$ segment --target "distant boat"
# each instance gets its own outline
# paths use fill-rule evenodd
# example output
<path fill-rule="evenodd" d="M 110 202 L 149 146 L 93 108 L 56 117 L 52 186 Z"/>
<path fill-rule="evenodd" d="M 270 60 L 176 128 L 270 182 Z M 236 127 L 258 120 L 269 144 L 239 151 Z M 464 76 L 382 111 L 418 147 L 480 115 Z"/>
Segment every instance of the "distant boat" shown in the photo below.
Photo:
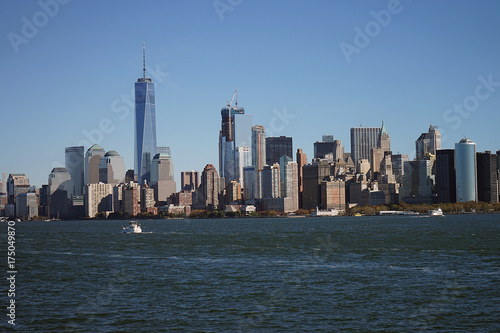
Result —
<path fill-rule="evenodd" d="M 428 214 L 431 216 L 444 216 L 443 212 L 441 208 L 436 208 L 438 209 L 430 210 L 429 209 Z"/>
<path fill-rule="evenodd" d="M 406 211 L 407 210 L 403 211 L 381 211 L 380 210 L 379 215 L 419 215 L 419 212 L 410 211 Z"/>
<path fill-rule="evenodd" d="M 142 233 L 142 229 L 140 225 L 135 221 L 131 221 L 128 227 L 121 227 L 123 228 L 122 233 L 128 233 L 126 234 L 135 233 Z"/>
<path fill-rule="evenodd" d="M 315 211 L 311 213 L 311 216 L 335 216 L 339 215 L 339 211 L 335 209 L 325 210 L 319 210 L 317 206 Z"/>

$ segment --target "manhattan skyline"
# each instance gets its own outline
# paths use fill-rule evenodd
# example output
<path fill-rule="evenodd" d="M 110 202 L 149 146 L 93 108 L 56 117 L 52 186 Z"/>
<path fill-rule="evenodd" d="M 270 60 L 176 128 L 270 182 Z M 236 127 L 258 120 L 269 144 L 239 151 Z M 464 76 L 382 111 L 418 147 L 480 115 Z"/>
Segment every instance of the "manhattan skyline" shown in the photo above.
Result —
<path fill-rule="evenodd" d="M 465 136 L 477 144 L 477 151 L 497 151 L 500 143 L 498 132 L 500 97 L 499 3 L 407 1 L 382 1 L 360 3 L 317 1 L 242 2 L 223 11 L 211 1 L 141 3 L 133 1 L 97 3 L 74 1 L 62 4 L 54 0 L 41 3 L 53 5 L 43 7 L 37 1 L 1 4 L 3 16 L 0 27 L 4 37 L 1 41 L 3 106 L 1 116 L 5 141 L 1 147 L 0 172 L 25 173 L 35 187 L 45 184 L 52 168 L 64 166 L 64 149 L 71 146 L 99 144 L 107 151 L 115 150 L 124 158 L 127 169 L 134 169 L 134 83 L 142 74 L 142 42 L 147 44 L 147 74 L 155 84 L 156 96 L 157 145 L 171 147 L 178 188 L 182 171 L 197 170 L 201 172 L 206 164 L 218 165 L 218 137 L 220 126 L 220 111 L 238 88 L 239 105 L 254 117 L 254 125 L 264 125 L 267 137 L 285 135 L 293 138 L 294 153 L 299 147 L 312 159 L 314 142 L 329 133 L 341 141 L 346 152 L 350 151 L 350 129 L 354 127 L 379 127 L 383 120 L 391 138 L 391 151 L 415 157 L 415 140 L 432 125 L 438 126 L 442 136 L 442 149 L 450 149 Z M 25 39 L 18 44 L 13 43 L 11 32 Z M 23 29 L 26 22 L 39 25 L 36 30 Z M 357 49 L 349 55 L 345 53 L 347 44 Z M 143 26 L 132 24 L 145 20 L 150 23 Z"/>

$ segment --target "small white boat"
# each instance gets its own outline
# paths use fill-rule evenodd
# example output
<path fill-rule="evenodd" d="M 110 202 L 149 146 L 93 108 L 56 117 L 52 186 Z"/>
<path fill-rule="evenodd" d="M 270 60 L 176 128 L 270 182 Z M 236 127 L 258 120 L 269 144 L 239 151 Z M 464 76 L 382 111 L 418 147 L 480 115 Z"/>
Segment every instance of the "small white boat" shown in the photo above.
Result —
<path fill-rule="evenodd" d="M 444 215 L 442 210 L 441 208 L 437 208 L 437 209 L 427 211 L 429 212 L 427 213 L 431 216 L 442 216 Z"/>
<path fill-rule="evenodd" d="M 128 227 L 121 227 L 123 228 L 122 233 L 142 233 L 142 230 L 140 224 L 139 224 L 135 221 L 131 221 Z"/>

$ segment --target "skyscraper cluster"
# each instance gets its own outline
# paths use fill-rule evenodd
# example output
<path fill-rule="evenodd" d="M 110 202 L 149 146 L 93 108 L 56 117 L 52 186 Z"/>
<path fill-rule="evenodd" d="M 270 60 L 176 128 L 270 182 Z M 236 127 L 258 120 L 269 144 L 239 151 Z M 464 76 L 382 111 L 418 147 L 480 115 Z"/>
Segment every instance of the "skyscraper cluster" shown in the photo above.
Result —
<path fill-rule="evenodd" d="M 312 144 L 314 155 L 309 163 L 302 147 L 294 150 L 292 136 L 266 137 L 266 127 L 253 123 L 254 118 L 238 105 L 237 90 L 221 111 L 221 127 L 219 131 L 219 165 L 206 164 L 201 173 L 194 170 L 181 172 L 181 190 L 177 193 L 171 147 L 157 147 L 155 89 L 154 82 L 146 77 L 145 50 L 143 46 L 143 73 L 135 84 L 134 169 L 127 170 L 123 159 L 116 150 L 106 150 L 96 143 L 86 150 L 84 146 L 70 146 L 65 148 L 65 167 L 54 167 L 49 174 L 47 184 L 38 189 L 30 186 L 26 174 L 3 173 L 0 182 L 0 215 L 28 219 L 37 216 L 56 218 L 94 217 L 98 215 L 121 214 L 125 216 L 134 216 L 140 213 L 153 214 L 160 212 L 188 215 L 192 209 L 223 210 L 227 212 L 276 211 L 291 213 L 301 209 L 342 210 L 357 205 L 370 205 L 408 203 L 438 203 L 474 201 L 499 202 L 500 152 L 477 152 L 475 143 L 465 138 L 456 143 L 454 149 L 441 149 L 441 138 L 438 127 L 432 125 L 415 140 L 415 160 L 410 160 L 408 155 L 392 153 L 389 133 L 384 123 L 379 127 L 356 127 L 350 129 L 350 152 L 346 152 L 341 140 L 328 133 Z"/>

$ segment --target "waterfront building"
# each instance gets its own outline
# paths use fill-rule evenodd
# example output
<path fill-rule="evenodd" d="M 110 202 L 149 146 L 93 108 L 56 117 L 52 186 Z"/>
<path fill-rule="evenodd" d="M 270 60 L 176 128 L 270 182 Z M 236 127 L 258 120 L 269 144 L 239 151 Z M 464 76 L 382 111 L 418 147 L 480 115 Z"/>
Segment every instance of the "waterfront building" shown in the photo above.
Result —
<path fill-rule="evenodd" d="M 298 180 L 298 166 L 297 162 L 289 161 L 284 165 L 284 187 L 283 198 L 292 198 L 291 207 L 292 211 L 297 211 L 299 208 L 299 194 L 298 189 L 299 191 Z"/>
<path fill-rule="evenodd" d="M 148 184 L 144 184 L 141 189 L 141 198 L 140 202 L 141 208 L 141 212 L 148 213 L 157 214 L 157 209 L 155 206 L 155 192 L 153 188 L 149 188 Z"/>
<path fill-rule="evenodd" d="M 239 182 L 235 180 L 229 182 L 226 188 L 226 203 L 228 204 L 232 204 L 240 202 L 242 198 L 241 196 L 242 188 Z"/>
<path fill-rule="evenodd" d="M 201 197 L 201 206 L 208 209 L 218 209 L 219 205 L 219 198 L 221 181 L 215 167 L 211 164 L 207 164 L 204 169 L 201 175 L 200 195 Z"/>
<path fill-rule="evenodd" d="M 70 195 L 83 196 L 83 189 L 85 178 L 84 146 L 74 146 L 70 147 L 65 147 L 65 166 L 70 175 L 71 180 Z"/>
<path fill-rule="evenodd" d="M 331 175 L 331 164 L 324 160 L 320 160 L 303 166 L 303 209 L 311 210 L 317 207 L 323 209 L 321 206 L 321 182 L 327 177 Z"/>
<path fill-rule="evenodd" d="M 255 177 L 256 179 L 256 174 L 254 166 L 247 166 L 243 168 L 244 176 L 243 194 L 245 202 L 247 203 L 254 200 L 256 196 L 256 192 L 255 194 L 256 188 L 256 184 Z"/>
<path fill-rule="evenodd" d="M 409 161 L 409 156 L 405 154 L 393 154 L 392 156 L 391 154 L 391 159 L 393 166 L 393 170 L 395 178 L 397 183 L 402 183 L 402 179 L 404 174 L 404 162 Z"/>
<path fill-rule="evenodd" d="M 155 103 L 155 86 L 151 79 L 146 77 L 145 58 L 145 47 L 143 44 L 143 76 L 136 81 L 135 86 L 135 123 L 134 152 L 134 163 L 135 177 L 140 184 L 150 181 L 151 166 L 153 157 L 157 154 L 156 120 Z"/>
<path fill-rule="evenodd" d="M 346 193 L 345 182 L 341 180 L 335 180 L 335 177 L 330 176 L 321 181 L 321 209 L 325 210 L 329 210 L 334 209 L 344 211 L 346 206 L 346 199 L 345 195 Z"/>
<path fill-rule="evenodd" d="M 99 183 L 99 172 L 100 162 L 101 158 L 105 156 L 105 151 L 100 145 L 94 144 L 89 148 L 85 154 L 84 169 L 84 185 L 91 184 L 95 184 Z"/>
<path fill-rule="evenodd" d="M 357 128 L 350 128 L 351 148 L 351 156 L 355 165 L 357 165 L 360 159 L 368 159 L 371 163 L 370 156 L 370 152 L 372 148 L 377 148 L 380 143 L 380 138 L 381 128 L 377 127 L 361 127 Z"/>
<path fill-rule="evenodd" d="M 254 166 L 255 174 L 254 181 L 255 179 L 254 188 L 254 196 L 257 200 L 262 198 L 262 177 L 261 173 L 266 162 L 266 132 L 264 126 L 256 125 L 252 127 L 252 165 Z"/>
<path fill-rule="evenodd" d="M 92 218 L 96 216 L 99 212 L 108 213 L 113 212 L 113 185 L 109 184 L 99 183 L 96 184 L 92 183 L 85 185 L 84 193 L 85 209 L 86 216 Z"/>
<path fill-rule="evenodd" d="M 166 154 L 156 154 L 153 159 L 152 162 L 150 181 L 151 188 L 154 189 L 155 196 L 155 200 L 157 201 L 159 206 L 166 204 L 167 200 L 172 194 L 176 193 L 176 183 L 174 179 L 174 167 L 173 162 L 170 156 Z"/>
<path fill-rule="evenodd" d="M 123 159 L 115 150 L 110 150 L 100 159 L 99 172 L 99 178 L 100 182 L 108 184 L 119 184 L 125 182 L 126 167 Z"/>
<path fill-rule="evenodd" d="M 123 188 L 122 196 L 123 200 L 123 212 L 129 216 L 135 216 L 139 214 L 141 210 L 140 199 L 140 187 L 138 183 L 131 182 L 126 184 Z"/>
<path fill-rule="evenodd" d="M 9 174 L 7 181 L 7 200 L 9 204 L 15 204 L 15 201 L 18 194 L 22 193 L 26 193 L 30 191 L 29 179 L 27 178 L 25 174 Z"/>
<path fill-rule="evenodd" d="M 195 191 L 199 186 L 199 173 L 200 172 L 192 170 L 194 171 L 189 171 L 181 172 L 181 191 Z"/>
<path fill-rule="evenodd" d="M 432 196 L 435 177 L 432 173 L 433 164 L 433 160 L 417 160 L 413 161 L 408 161 L 404 163 L 404 173 L 402 187 L 400 193 L 400 201 L 404 201 L 406 203 L 411 204 L 432 203 Z"/>
<path fill-rule="evenodd" d="M 428 154 L 435 155 L 437 154 L 437 151 L 441 149 L 441 136 L 437 126 L 434 126 L 431 124 L 427 133 L 422 133 L 419 138 L 415 141 L 416 155 L 416 160 L 423 160 Z"/>
<path fill-rule="evenodd" d="M 452 203 L 456 202 L 456 185 L 455 162 L 455 151 L 452 149 L 446 149 L 442 150 L 436 150 L 436 162 L 435 173 L 436 185 L 437 199 L 438 203 Z"/>
<path fill-rule="evenodd" d="M 292 137 L 281 136 L 279 137 L 266 137 L 266 165 L 272 165 L 279 162 L 280 157 L 284 156 L 288 156 L 289 158 L 293 160 L 293 146 Z"/>
<path fill-rule="evenodd" d="M 477 181 L 476 164 L 476 144 L 469 139 L 462 139 L 460 142 L 455 144 L 455 161 L 456 183 L 456 201 L 458 202 L 477 201 L 477 190 L 476 185 Z"/>
<path fill-rule="evenodd" d="M 236 147 L 236 169 L 237 173 L 236 176 L 241 186 L 243 186 L 244 180 L 244 167 L 253 165 L 252 164 L 251 152 L 250 147 L 243 146 L 239 146 L 241 147 Z"/>
<path fill-rule="evenodd" d="M 37 198 L 35 193 L 19 193 L 16 197 L 16 217 L 20 219 L 31 219 L 38 215 L 38 207 Z"/>
<path fill-rule="evenodd" d="M 63 167 L 53 168 L 48 178 L 48 184 L 47 203 L 49 215 L 51 217 L 68 217 L 70 214 L 70 202 L 72 186 L 71 177 L 67 169 Z"/>
<path fill-rule="evenodd" d="M 487 202 L 498 202 L 499 198 L 498 187 L 498 176 L 497 155 L 490 152 L 492 151 L 487 151 L 483 153 L 477 153 L 477 183 L 478 201 Z"/>
<path fill-rule="evenodd" d="M 271 166 L 267 165 L 263 167 L 262 174 L 262 182 L 263 198 L 281 198 L 281 193 L 280 188 L 281 190 L 280 177 L 280 166 L 277 162 Z"/>
<path fill-rule="evenodd" d="M 296 158 L 297 163 L 298 183 L 299 208 L 303 208 L 303 200 L 302 196 L 303 190 L 303 166 L 307 164 L 307 157 L 305 153 L 303 153 L 302 149 L 297 149 Z"/>

